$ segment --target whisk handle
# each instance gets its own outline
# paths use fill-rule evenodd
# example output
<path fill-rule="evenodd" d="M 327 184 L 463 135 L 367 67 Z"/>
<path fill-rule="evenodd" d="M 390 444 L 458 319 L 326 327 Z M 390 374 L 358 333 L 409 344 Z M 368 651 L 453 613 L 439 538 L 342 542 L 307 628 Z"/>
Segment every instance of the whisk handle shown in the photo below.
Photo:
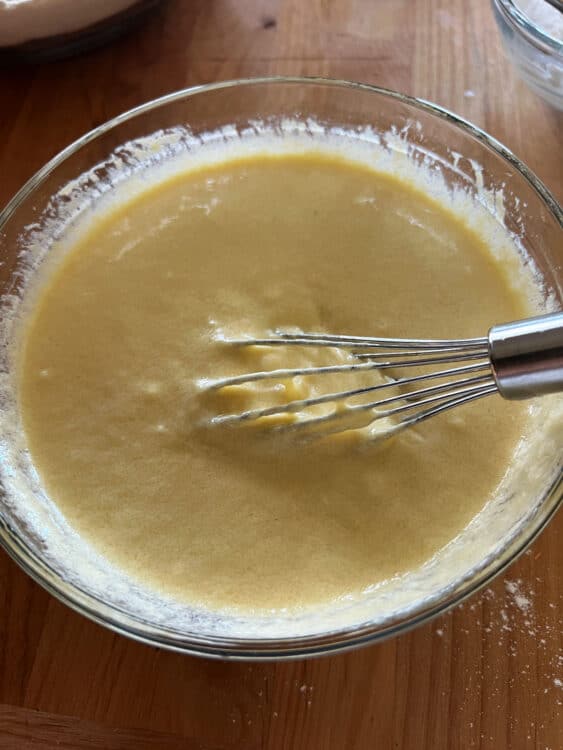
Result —
<path fill-rule="evenodd" d="M 495 380 L 500 394 L 507 399 L 523 399 L 563 391 L 563 313 L 555 313 L 491 327 L 488 335 L 490 359 Z"/>

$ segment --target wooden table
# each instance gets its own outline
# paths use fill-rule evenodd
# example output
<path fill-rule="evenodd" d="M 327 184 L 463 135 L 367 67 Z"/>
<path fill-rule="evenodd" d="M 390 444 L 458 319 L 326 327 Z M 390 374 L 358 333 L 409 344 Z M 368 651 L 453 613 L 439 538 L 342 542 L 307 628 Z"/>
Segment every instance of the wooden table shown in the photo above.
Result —
<path fill-rule="evenodd" d="M 223 663 L 181 656 L 141 645 L 102 629 L 64 607 L 28 579 L 2 552 L 0 556 L 0 748 L 4 749 L 211 750 L 234 748 L 241 750 L 441 750 L 477 748 L 484 750 L 557 750 L 563 746 L 562 584 L 563 518 L 560 514 L 529 551 L 489 588 L 454 611 L 405 636 L 346 655 L 281 664 Z M 63 63 L 0 72 L 0 203 L 4 203 L 48 158 L 88 129 L 137 104 L 182 87 L 220 79 L 273 74 L 322 75 L 371 82 L 430 99 L 471 119 L 513 149 L 562 199 L 562 117 L 542 103 L 519 82 L 503 55 L 488 0 L 175 0 L 138 31 L 107 48 Z"/>

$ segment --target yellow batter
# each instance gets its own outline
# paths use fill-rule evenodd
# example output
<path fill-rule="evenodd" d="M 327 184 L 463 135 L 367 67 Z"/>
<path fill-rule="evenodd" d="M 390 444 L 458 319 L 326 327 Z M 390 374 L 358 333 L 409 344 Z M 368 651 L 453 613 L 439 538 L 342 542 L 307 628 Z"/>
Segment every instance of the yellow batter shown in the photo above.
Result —
<path fill-rule="evenodd" d="M 304 446 L 265 431 L 209 427 L 206 420 L 214 410 L 231 411 L 308 393 L 301 380 L 284 389 L 221 393 L 209 399 L 197 384 L 202 380 L 251 370 L 347 357 L 341 352 L 234 350 L 215 341 L 218 334 L 260 334 L 277 327 L 375 336 L 456 337 L 484 335 L 491 324 L 524 316 L 531 311 L 511 288 L 502 269 L 479 237 L 443 206 L 400 181 L 323 153 L 238 158 L 177 176 L 103 216 L 44 282 L 25 328 L 21 369 L 20 400 L 29 446 L 44 485 L 72 525 L 110 560 L 147 585 L 200 606 L 254 611 L 305 606 L 354 593 L 419 566 L 452 540 L 493 495 L 527 426 L 527 408 L 492 397 L 430 421 L 379 446 L 338 440 Z M 353 387 L 359 381 L 336 377 L 330 387 Z"/>

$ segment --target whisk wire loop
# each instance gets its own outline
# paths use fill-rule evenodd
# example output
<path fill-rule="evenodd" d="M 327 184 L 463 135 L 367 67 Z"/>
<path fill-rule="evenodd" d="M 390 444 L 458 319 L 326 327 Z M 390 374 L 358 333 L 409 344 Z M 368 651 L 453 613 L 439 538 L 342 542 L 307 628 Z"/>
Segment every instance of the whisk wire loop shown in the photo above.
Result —
<path fill-rule="evenodd" d="M 335 347 L 348 351 L 353 358 L 350 363 L 334 365 L 281 368 L 254 372 L 206 381 L 206 388 L 213 390 L 265 381 L 282 381 L 297 377 L 366 373 L 372 371 L 383 371 L 386 376 L 385 382 L 287 401 L 283 404 L 250 409 L 234 414 L 223 414 L 213 417 L 212 422 L 218 424 L 248 422 L 286 414 L 301 414 L 300 419 L 274 428 L 279 429 L 304 432 L 321 428 L 325 434 L 350 428 L 349 424 L 358 415 L 366 413 L 366 424 L 385 418 L 400 418 L 391 425 L 393 431 L 456 405 L 496 392 L 496 386 L 490 365 L 486 338 L 445 340 L 397 339 L 283 332 L 277 331 L 270 336 L 262 338 L 247 338 L 224 341 L 231 346 L 256 347 L 286 346 Z M 307 410 L 323 404 L 348 402 L 371 393 L 382 393 L 382 398 L 359 403 L 345 403 L 343 408 L 336 408 L 328 414 L 312 417 Z M 411 367 L 430 368 L 442 367 L 408 376 L 390 377 L 389 371 Z M 453 363 L 457 366 L 444 369 L 444 365 Z M 431 380 L 439 380 L 438 384 L 426 385 Z M 392 391 L 391 395 L 384 396 L 385 391 Z"/>
<path fill-rule="evenodd" d="M 507 399 L 524 399 L 563 391 L 563 311 L 492 326 L 486 337 L 451 339 L 415 339 L 368 337 L 276 330 L 261 338 L 220 339 L 226 345 L 244 347 L 324 347 L 342 349 L 350 356 L 346 364 L 281 368 L 201 381 L 199 385 L 208 390 L 218 390 L 232 386 L 242 386 L 261 381 L 282 381 L 298 377 L 312 377 L 339 374 L 350 375 L 380 371 L 384 378 L 383 382 L 291 400 L 283 404 L 251 409 L 235 414 L 217 415 L 211 421 L 216 424 L 249 422 L 286 414 L 296 414 L 296 419 L 273 428 L 296 431 L 319 430 L 322 434 L 352 429 L 354 416 L 365 414 L 364 427 L 387 417 L 390 421 L 383 437 L 463 404 L 497 393 Z M 311 408 L 334 402 L 334 411 L 320 415 Z M 357 398 L 381 392 L 382 398 L 356 403 Z M 412 375 L 402 375 L 405 368 L 416 368 Z M 455 367 L 443 367 L 455 363 Z"/>

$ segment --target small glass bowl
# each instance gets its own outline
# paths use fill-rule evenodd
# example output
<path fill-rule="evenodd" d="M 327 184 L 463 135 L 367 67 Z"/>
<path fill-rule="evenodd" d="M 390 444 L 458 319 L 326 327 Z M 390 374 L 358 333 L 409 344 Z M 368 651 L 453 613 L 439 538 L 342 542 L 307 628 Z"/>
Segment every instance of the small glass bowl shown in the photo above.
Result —
<path fill-rule="evenodd" d="M 547 189 L 511 152 L 478 128 L 434 104 L 371 86 L 343 81 L 295 78 L 267 78 L 218 83 L 184 90 L 140 106 L 94 129 L 56 156 L 23 186 L 0 214 L 0 452 L 0 543 L 24 570 L 60 600 L 100 624 L 141 641 L 185 653 L 237 659 L 293 658 L 347 649 L 398 634 L 443 612 L 488 582 L 522 552 L 553 515 L 563 496 L 561 446 L 543 439 L 538 460 L 519 468 L 538 478 L 532 489 L 521 483 L 501 502 L 489 503 L 479 529 L 468 528 L 464 543 L 448 545 L 447 554 L 416 579 L 416 589 L 401 586 L 400 592 L 405 601 L 399 610 L 385 611 L 385 600 L 376 589 L 360 601 L 336 602 L 321 614 L 266 616 L 259 622 L 234 617 L 227 627 L 203 612 L 182 621 L 185 607 L 178 613 L 172 606 L 146 610 L 146 592 L 121 583 L 105 563 L 85 553 L 85 543 L 50 508 L 25 447 L 18 412 L 11 312 L 24 300 L 27 271 L 48 259 L 50 243 L 80 220 L 80 212 L 108 197 L 118 182 L 140 175 L 148 163 L 136 155 L 147 154 L 149 161 L 185 155 L 184 144 L 199 145 L 212 133 L 255 134 L 258 121 L 277 128 L 290 121 L 309 134 L 318 127 L 332 133 L 362 136 L 365 132 L 392 151 L 396 145 L 415 162 L 439 175 L 447 190 L 461 191 L 475 201 L 488 195 L 485 206 L 497 224 L 515 234 L 544 277 L 546 293 L 560 310 L 563 306 L 562 210 Z"/>
<path fill-rule="evenodd" d="M 507 55 L 516 67 L 523 80 L 540 96 L 547 102 L 559 110 L 563 110 L 563 42 L 555 38 L 528 18 L 520 8 L 517 0 L 492 0 L 495 17 Z M 554 13 L 554 9 L 548 6 Z"/>

